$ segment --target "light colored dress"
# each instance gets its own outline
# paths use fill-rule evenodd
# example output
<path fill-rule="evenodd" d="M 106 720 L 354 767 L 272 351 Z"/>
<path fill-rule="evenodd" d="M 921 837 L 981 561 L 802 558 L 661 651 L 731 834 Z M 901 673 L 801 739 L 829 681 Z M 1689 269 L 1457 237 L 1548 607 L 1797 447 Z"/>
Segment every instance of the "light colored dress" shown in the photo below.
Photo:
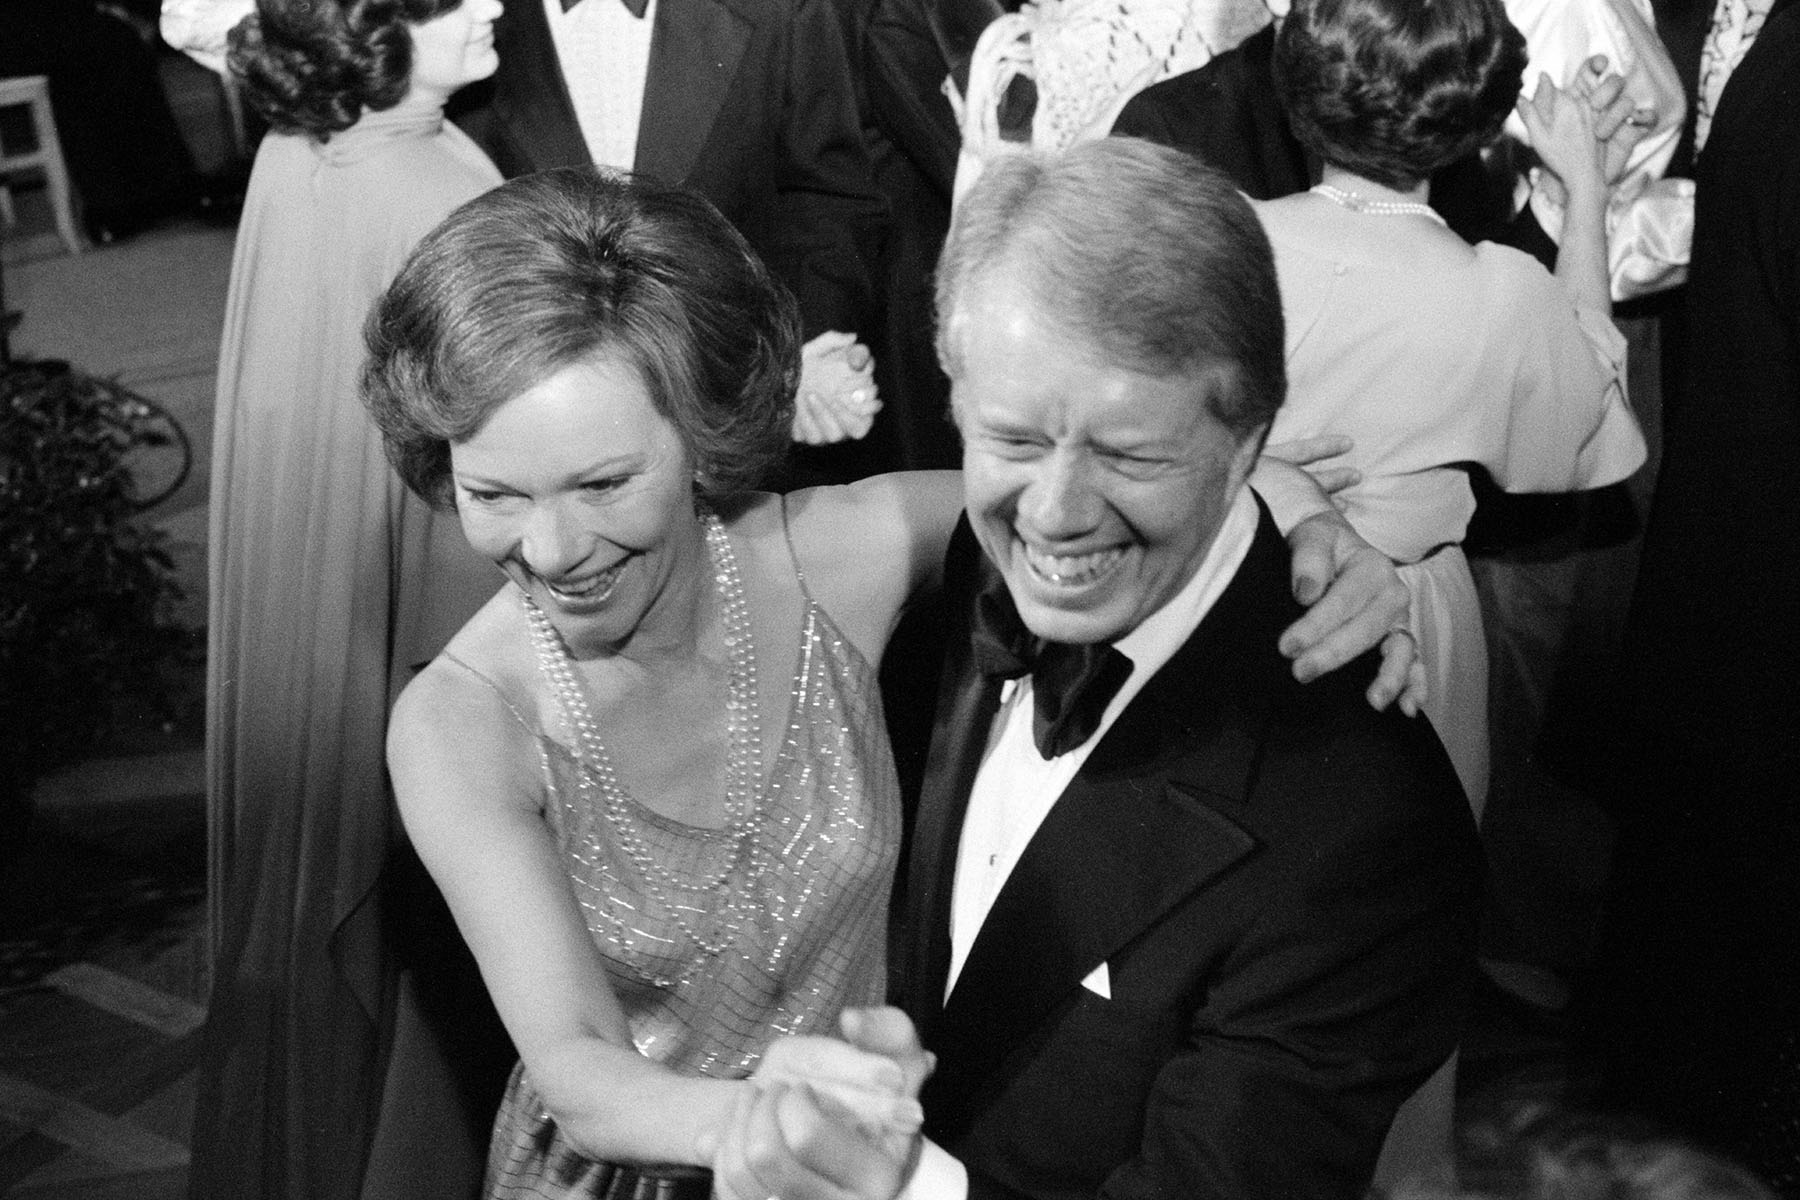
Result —
<path fill-rule="evenodd" d="M 749 835 L 757 844 L 725 878 L 725 888 L 744 898 L 729 944 L 718 954 L 704 956 L 645 889 L 598 805 L 584 801 L 580 766 L 567 748 L 507 701 L 537 743 L 542 764 L 543 814 L 563 853 L 570 881 L 628 1019 L 638 1052 L 683 1074 L 735 1079 L 751 1074 L 767 1044 L 778 1035 L 830 1034 L 843 1007 L 881 1003 L 885 990 L 886 916 L 900 837 L 900 800 L 875 671 L 807 592 L 797 647 L 788 724 L 758 799 Z M 585 1159 L 568 1144 L 541 1104 L 521 1066 L 515 1069 L 494 1126 L 486 1195 L 501 1200 L 602 1196 L 609 1179 L 608 1165 Z M 732 859 L 734 842 L 727 831 L 686 826 L 627 798 L 633 822 L 657 863 L 688 879 L 715 879 Z M 714 894 L 668 889 L 669 899 L 708 914 L 721 906 Z"/>
<path fill-rule="evenodd" d="M 207 738 L 211 921 L 216 977 L 201 1071 L 194 1195 L 288 1195 L 316 1200 L 352 1195 L 381 1083 L 380 1056 L 393 971 L 371 895 L 396 831 L 382 763 L 389 698 L 499 586 L 499 575 L 464 543 L 452 514 L 434 514 L 398 481 L 358 395 L 364 317 L 415 243 L 454 207 L 501 182 L 491 163 L 440 111 L 371 113 L 327 141 L 270 132 L 260 144 L 240 223 L 223 332 L 211 464 Z"/>
<path fill-rule="evenodd" d="M 1481 465 L 1508 492 L 1558 492 L 1602 486 L 1630 475 L 1645 459 L 1645 443 L 1624 395 L 1625 341 L 1605 315 L 1576 309 L 1563 287 L 1530 256 L 1492 243 L 1479 244 L 1461 269 L 1374 257 L 1285 220 L 1270 224 L 1286 325 L 1288 398 L 1270 430 L 1270 442 L 1324 434 L 1343 434 L 1356 442 L 1345 463 L 1361 472 L 1363 481 L 1337 495 L 1353 528 L 1400 565 L 1413 594 L 1410 624 L 1430 675 L 1425 711 L 1446 747 L 1478 815 L 1487 793 L 1487 657 L 1476 592 L 1460 544 L 1476 504 L 1463 464 Z"/>

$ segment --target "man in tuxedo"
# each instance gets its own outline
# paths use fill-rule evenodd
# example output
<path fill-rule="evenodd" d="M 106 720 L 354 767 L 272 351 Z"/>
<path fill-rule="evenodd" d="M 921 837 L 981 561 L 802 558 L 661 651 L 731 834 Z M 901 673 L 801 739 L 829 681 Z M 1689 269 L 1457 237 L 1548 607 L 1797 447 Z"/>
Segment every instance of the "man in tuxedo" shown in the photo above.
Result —
<path fill-rule="evenodd" d="M 946 585 L 955 622 L 905 883 L 893 990 L 937 1064 L 923 1088 L 924 1142 L 870 1142 L 806 1092 L 771 1088 L 747 1104 L 721 1162 L 722 1193 L 799 1200 L 820 1196 L 999 1197 L 1354 1197 L 1364 1193 L 1395 1109 L 1453 1050 L 1472 964 L 1480 850 L 1456 777 L 1428 724 L 1365 704 L 1355 667 L 1300 684 L 1276 645 L 1301 608 L 1290 593 L 1287 548 L 1245 480 L 1284 392 L 1282 318 L 1269 247 L 1247 205 L 1226 180 L 1179 151 L 1111 138 L 1051 158 L 1007 157 L 990 164 L 960 210 L 939 268 L 940 339 L 963 443 L 967 520 L 950 549 Z M 854 1041 L 906 1060 L 917 1044 L 867 1016 L 845 1026 Z"/>
<path fill-rule="evenodd" d="M 508 177 L 558 166 L 592 163 L 646 173 L 693 187 L 713 202 L 796 294 L 808 338 L 829 330 L 856 332 L 867 327 L 871 294 L 867 265 L 887 210 L 871 180 L 842 41 L 830 0 L 517 0 L 494 25 L 499 68 L 490 83 L 470 91 L 457 117 Z"/>

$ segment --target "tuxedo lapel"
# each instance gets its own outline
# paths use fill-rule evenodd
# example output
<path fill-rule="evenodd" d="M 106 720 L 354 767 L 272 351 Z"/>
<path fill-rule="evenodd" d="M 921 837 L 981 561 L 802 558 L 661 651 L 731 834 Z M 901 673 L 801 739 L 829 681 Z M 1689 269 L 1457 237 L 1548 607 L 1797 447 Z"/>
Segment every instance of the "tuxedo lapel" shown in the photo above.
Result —
<path fill-rule="evenodd" d="M 500 163 L 507 176 L 562 166 L 591 164 L 592 159 L 577 119 L 541 0 L 509 0 L 496 24 L 496 52 L 503 65 L 496 82 L 497 92 L 504 92 L 505 137 L 522 155 L 524 161 Z"/>
<path fill-rule="evenodd" d="M 902 990 L 897 998 L 917 1022 L 927 1020 L 941 1009 L 950 959 L 948 931 L 957 851 L 968 797 L 985 748 L 988 730 L 996 713 L 1001 684 L 974 670 L 969 637 L 969 598 L 975 594 L 987 564 L 965 517 L 953 533 L 946 559 L 946 592 L 952 599 L 946 618 L 946 656 L 911 845 L 899 943 L 903 956 L 894 966 Z"/>
<path fill-rule="evenodd" d="M 1255 849 L 1254 841 L 1246 832 L 1203 802 L 1195 788 L 1167 777 L 1099 782 L 1078 775 L 1038 830 L 983 924 L 951 995 L 925 1042 L 969 1081 L 990 1079 L 1023 1037 L 1081 985 L 1081 981 L 1160 917 Z"/>
<path fill-rule="evenodd" d="M 940 1082 L 949 1092 L 966 1094 L 992 1075 L 1042 1018 L 1139 934 L 1257 848 L 1254 838 L 1223 812 L 1245 802 L 1260 749 L 1271 695 L 1269 651 L 1290 611 L 1270 611 L 1270 571 L 1285 574 L 1285 552 L 1266 516 L 1248 557 L 1207 618 L 1110 728 L 1033 837 L 994 903 L 939 1019 L 932 1021 L 925 1040 L 959 1076 Z M 954 802 L 927 794 L 931 807 L 954 811 L 958 835 L 974 771 L 970 768 Z M 948 897 L 928 930 L 938 958 L 948 958 Z M 939 848 L 946 862 L 931 885 L 949 892 L 957 845 L 953 838 Z M 988 729 L 985 720 L 963 739 L 978 742 Z M 932 976 L 942 995 L 943 972 Z"/>
<path fill-rule="evenodd" d="M 690 178 L 720 115 L 731 84 L 753 31 L 751 22 L 722 0 L 658 0 L 635 158 L 636 169 L 676 184 Z"/>

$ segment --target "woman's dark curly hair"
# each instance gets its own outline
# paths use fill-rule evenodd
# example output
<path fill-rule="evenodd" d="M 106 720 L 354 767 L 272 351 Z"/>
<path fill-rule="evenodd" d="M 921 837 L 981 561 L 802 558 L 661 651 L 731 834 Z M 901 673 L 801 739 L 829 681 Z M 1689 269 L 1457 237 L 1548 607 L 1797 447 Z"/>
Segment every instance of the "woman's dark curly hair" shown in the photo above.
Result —
<path fill-rule="evenodd" d="M 382 435 L 390 460 L 411 490 L 440 508 L 454 503 L 450 447 L 477 432 L 499 407 L 562 370 L 603 355 L 637 368 L 658 413 L 673 424 L 695 472 L 697 494 L 711 498 L 754 486 L 780 461 L 789 443 L 801 350 L 797 305 L 727 220 L 698 192 L 593 167 L 566 167 L 516 178 L 460 206 L 421 242 L 372 311 L 364 330 L 369 353 L 362 379 L 362 397 Z"/>
<path fill-rule="evenodd" d="M 1275 81 L 1297 138 L 1326 162 L 1388 187 L 1405 189 L 1495 139 L 1518 96 L 1527 59 L 1524 38 L 1508 19 L 1501 0 L 1297 0 L 1278 33 L 1274 58 Z"/>
<path fill-rule="evenodd" d="M 457 8 L 463 0 L 256 0 L 256 11 L 239 22 L 228 34 L 228 68 L 244 85 L 247 101 L 279 132 L 310 135 L 322 141 L 352 125 L 366 111 L 380 111 L 397 105 L 407 92 L 412 66 L 412 40 L 407 25 L 422 23 Z"/>

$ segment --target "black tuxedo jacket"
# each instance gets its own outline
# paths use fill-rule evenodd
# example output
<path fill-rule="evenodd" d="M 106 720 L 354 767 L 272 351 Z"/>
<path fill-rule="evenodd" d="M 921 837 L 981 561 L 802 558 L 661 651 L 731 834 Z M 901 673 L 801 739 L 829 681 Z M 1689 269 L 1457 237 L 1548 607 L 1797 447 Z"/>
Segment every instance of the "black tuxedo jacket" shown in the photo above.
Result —
<path fill-rule="evenodd" d="M 1243 42 L 1197 68 L 1148 87 L 1128 101 L 1110 131 L 1115 135 L 1139 137 L 1185 150 L 1226 174 L 1238 188 L 1255 199 L 1267 200 L 1305 191 L 1319 175 L 1318 158 L 1294 136 L 1272 76 L 1276 27 L 1271 23 Z M 1540 256 L 1554 250 L 1527 211 L 1515 221 L 1510 208 L 1514 185 L 1508 162 L 1485 165 L 1480 155 L 1472 153 L 1438 171 L 1431 180 L 1431 202 L 1458 235 L 1470 241 L 1497 240 Z"/>
<path fill-rule="evenodd" d="M 809 336 L 828 328 L 857 331 L 866 327 L 871 292 L 868 269 L 887 209 L 871 180 L 840 33 L 829 0 L 658 0 L 635 159 L 636 170 L 702 191 L 732 222 L 798 298 Z M 553 167 L 591 163 L 565 82 L 565 71 L 580 67 L 560 62 L 540 0 L 511 0 L 494 27 L 499 67 L 492 81 L 459 100 L 456 116 L 508 177 Z"/>
<path fill-rule="evenodd" d="M 1295 682 L 1275 642 L 1300 609 L 1288 592 L 1287 551 L 1265 511 L 1249 556 L 1202 625 L 1106 733 L 1031 841 L 998 898 L 946 1003 L 951 885 L 965 805 L 998 700 L 998 687 L 970 667 L 966 602 L 989 568 L 965 523 L 952 543 L 948 577 L 953 629 L 896 937 L 896 994 L 939 1062 L 923 1093 L 927 1134 L 969 1166 L 972 1197 L 1349 1198 L 1363 1195 L 1394 1110 L 1449 1054 L 1457 1039 L 1473 957 L 1480 854 L 1467 804 L 1442 748 L 1424 720 L 1370 711 L 1360 691 L 1373 669 L 1366 659 L 1306 686 Z M 1110 969 L 1110 1000 L 1081 985 L 1102 963 Z"/>
<path fill-rule="evenodd" d="M 1150 86 L 1128 101 L 1110 130 L 1114 135 L 1135 136 L 1186 150 L 1228 175 L 1239 188 L 1255 199 L 1271 199 L 1307 190 L 1316 174 L 1316 164 L 1292 133 L 1271 75 L 1275 28 L 1272 23 L 1230 50 L 1216 56 L 1202 66 Z"/>

